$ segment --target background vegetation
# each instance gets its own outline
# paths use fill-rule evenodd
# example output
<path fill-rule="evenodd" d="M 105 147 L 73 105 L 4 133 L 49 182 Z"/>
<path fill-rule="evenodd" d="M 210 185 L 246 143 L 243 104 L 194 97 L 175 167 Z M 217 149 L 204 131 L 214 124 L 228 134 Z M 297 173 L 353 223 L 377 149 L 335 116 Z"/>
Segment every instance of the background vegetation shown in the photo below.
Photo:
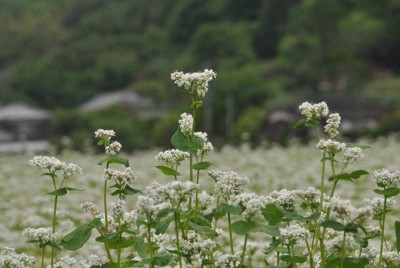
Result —
<path fill-rule="evenodd" d="M 251 0 L 114 0 L 66 0 L 62 1 L 42 0 L 1 0 L 0 16 L 0 99 L 3 105 L 16 100 L 21 100 L 56 111 L 54 126 L 56 136 L 68 135 L 74 138 L 77 147 L 81 146 L 80 139 L 99 127 L 114 127 L 123 137 L 118 138 L 130 149 L 162 145 L 163 137 L 169 137 L 177 127 L 168 115 L 162 120 L 145 121 L 127 113 L 125 122 L 114 122 L 112 114 L 117 113 L 120 117 L 123 110 L 113 109 L 94 115 L 80 115 L 74 108 L 98 93 L 128 88 L 153 99 L 159 104 L 168 104 L 171 116 L 181 112 L 184 94 L 175 89 L 168 75 L 175 70 L 190 72 L 211 68 L 218 72 L 218 78 L 211 85 L 211 92 L 202 122 L 206 131 L 216 140 L 238 140 L 245 128 L 256 132 L 260 123 L 270 112 L 279 107 L 292 107 L 311 96 L 326 96 L 340 95 L 371 99 L 377 107 L 389 108 L 390 112 L 382 119 L 384 132 L 399 130 L 400 97 L 398 93 L 400 65 L 400 15 L 400 0 L 368 0 Z"/>

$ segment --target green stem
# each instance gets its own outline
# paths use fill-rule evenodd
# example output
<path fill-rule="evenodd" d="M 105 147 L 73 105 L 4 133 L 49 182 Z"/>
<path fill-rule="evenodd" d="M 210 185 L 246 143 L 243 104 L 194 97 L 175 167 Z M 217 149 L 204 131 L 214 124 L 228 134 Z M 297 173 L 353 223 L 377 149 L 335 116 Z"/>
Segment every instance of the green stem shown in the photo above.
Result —
<path fill-rule="evenodd" d="M 42 250 L 41 263 L 41 268 L 45 268 L 44 260 L 45 254 L 45 248 L 44 246 Z"/>
<path fill-rule="evenodd" d="M 314 256 L 310 246 L 306 237 L 305 241 L 307 249 L 309 255 L 310 263 L 310 268 L 314 268 Z"/>
<path fill-rule="evenodd" d="M 147 226 L 147 230 L 149 250 L 149 255 L 150 267 L 154 267 L 153 262 L 154 256 L 154 252 L 153 245 L 151 239 L 151 231 L 150 222 L 150 218 L 148 215 L 147 220 L 148 218 Z"/>
<path fill-rule="evenodd" d="M 245 235 L 243 250 L 241 257 L 240 266 L 238 267 L 243 267 L 244 259 L 246 251 L 247 246 L 248 234 Z"/>
<path fill-rule="evenodd" d="M 180 247 L 179 232 L 179 221 L 178 214 L 179 213 L 175 212 L 175 227 L 176 243 L 178 255 L 179 267 L 182 268 L 182 259 Z"/>
<path fill-rule="evenodd" d="M 380 250 L 379 255 L 378 267 L 382 267 L 382 257 L 384 244 L 385 236 L 385 228 L 386 210 L 387 202 L 387 198 L 385 195 L 384 200 L 383 213 L 382 217 L 381 230 L 381 231 Z"/>
<path fill-rule="evenodd" d="M 341 257 L 341 268 L 343 268 L 345 256 L 346 242 L 346 232 L 343 232 L 342 250 Z"/>
<path fill-rule="evenodd" d="M 234 254 L 233 239 L 232 233 L 231 222 L 231 215 L 232 214 L 228 213 L 227 212 L 228 218 L 229 233 L 230 245 L 231 253 Z"/>
<path fill-rule="evenodd" d="M 54 207 L 53 212 L 52 227 L 52 231 L 54 235 L 56 231 L 56 223 L 57 223 L 56 219 L 57 215 L 56 216 L 58 200 L 58 196 L 55 196 Z M 51 267 L 55 267 L 54 266 L 55 250 L 53 246 L 51 249 Z"/>

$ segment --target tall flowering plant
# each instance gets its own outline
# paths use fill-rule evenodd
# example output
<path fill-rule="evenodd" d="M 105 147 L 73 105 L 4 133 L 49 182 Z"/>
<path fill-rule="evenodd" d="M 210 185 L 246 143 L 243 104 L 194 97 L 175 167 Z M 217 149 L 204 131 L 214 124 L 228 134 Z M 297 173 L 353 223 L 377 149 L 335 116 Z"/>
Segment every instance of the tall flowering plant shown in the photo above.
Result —
<path fill-rule="evenodd" d="M 52 227 L 26 228 L 23 233 L 30 241 L 36 243 L 42 251 L 41 267 L 45 267 L 45 248 L 51 247 L 51 262 L 47 267 L 119 268 L 124 267 L 182 267 L 239 268 L 266 267 L 292 268 L 296 267 L 327 268 L 400 267 L 400 221 L 395 222 L 396 251 L 393 249 L 387 233 L 388 215 L 394 208 L 395 198 L 400 192 L 400 171 L 379 169 L 372 172 L 376 188 L 374 192 L 379 196 L 364 200 L 361 207 L 354 206 L 351 200 L 339 197 L 339 184 L 359 181 L 370 175 L 364 169 L 355 169 L 353 164 L 362 157 L 366 146 L 358 146 L 340 141 L 340 114 L 330 112 L 326 102 L 314 104 L 306 102 L 300 105 L 299 109 L 304 118 L 298 121 L 295 127 L 305 126 L 312 129 L 316 139 L 316 148 L 321 154 L 321 166 L 318 185 L 304 189 L 277 189 L 267 193 L 246 192 L 246 187 L 250 179 L 233 171 L 210 169 L 214 165 L 206 159 L 213 147 L 206 133 L 196 130 L 196 117 L 208 89 L 208 83 L 217 76 L 211 69 L 195 73 L 174 72 L 171 76 L 176 85 L 188 93 L 191 102 L 189 111 L 180 115 L 176 130 L 171 139 L 172 148 L 157 154 L 155 158 L 160 164 L 156 166 L 161 175 L 172 179 L 164 185 L 155 179 L 140 191 L 133 186 L 138 179 L 128 160 L 120 156 L 121 144 L 114 140 L 117 134 L 112 130 L 99 129 L 94 133 L 99 145 L 104 149 L 104 158 L 97 163 L 103 168 L 101 209 L 89 200 L 80 205 L 83 211 L 91 215 L 91 219 L 64 235 L 56 233 L 57 221 L 57 205 L 60 197 L 77 189 L 65 186 L 69 178 L 83 172 L 79 166 L 62 162 L 54 157 L 36 156 L 30 161 L 31 165 L 45 171 L 43 175 L 51 178 L 52 190 L 48 194 L 54 197 Z M 3 248 L 0 252 L 0 266 L 9 268 L 20 267 L 35 267 L 36 258 L 18 252 L 11 248 Z M 81 250 L 91 238 L 93 231 L 98 232 L 94 240 L 104 249 L 98 255 L 79 260 L 67 255 L 57 258 L 55 251 L 72 251 Z M 181 172 L 186 166 L 187 172 Z"/>

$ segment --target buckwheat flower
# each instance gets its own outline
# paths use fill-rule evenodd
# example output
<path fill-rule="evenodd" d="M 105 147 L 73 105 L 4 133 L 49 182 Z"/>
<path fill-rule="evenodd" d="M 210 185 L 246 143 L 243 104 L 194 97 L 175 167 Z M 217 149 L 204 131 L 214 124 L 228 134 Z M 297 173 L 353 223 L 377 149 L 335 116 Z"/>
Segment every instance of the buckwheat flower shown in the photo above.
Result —
<path fill-rule="evenodd" d="M 56 234 L 53 233 L 51 228 L 28 228 L 23 231 L 23 236 L 25 236 L 31 241 L 37 242 L 42 246 L 46 245 L 49 241 L 50 242 L 54 241 Z"/>
<path fill-rule="evenodd" d="M 150 230 L 150 238 L 153 248 L 158 249 L 162 248 L 163 247 L 170 242 L 174 242 L 174 238 L 167 234 L 156 234 L 156 230 L 153 228 L 151 229 Z M 148 233 L 149 231 L 147 227 L 143 225 L 140 225 L 138 231 L 139 231 L 138 236 L 142 238 L 143 238 L 144 242 L 147 243 L 149 242 L 149 235 Z"/>
<path fill-rule="evenodd" d="M 185 136 L 189 136 L 192 134 L 193 130 L 193 122 L 194 124 L 193 118 L 191 114 L 183 113 L 182 113 L 180 117 L 182 118 L 178 121 L 179 123 L 180 130 Z"/>
<path fill-rule="evenodd" d="M 327 133 L 328 137 L 328 138 L 332 139 L 338 135 L 339 133 L 339 131 L 338 131 L 341 120 L 341 118 L 339 114 L 337 113 L 332 113 L 334 114 L 330 114 L 328 120 L 327 118 L 326 124 L 324 128 L 324 131 Z"/>
<path fill-rule="evenodd" d="M 79 166 L 73 163 L 67 163 L 69 164 L 65 164 L 63 168 L 63 175 L 66 179 L 67 178 L 71 177 L 75 175 L 81 174 L 83 173 L 83 169 Z"/>
<path fill-rule="evenodd" d="M 95 266 L 103 267 L 104 266 L 109 263 L 109 259 L 105 256 L 91 255 L 89 257 L 89 263 L 90 267 Z"/>
<path fill-rule="evenodd" d="M 362 151 L 362 149 L 358 147 L 346 147 L 344 151 L 343 162 L 343 163 L 347 165 L 352 164 L 357 161 L 357 160 L 363 156 Z"/>
<path fill-rule="evenodd" d="M 139 195 L 137 198 L 136 206 L 136 210 L 137 210 L 139 214 L 143 214 L 147 215 L 151 219 L 155 219 L 156 215 L 161 211 L 168 208 L 171 208 L 171 203 L 169 202 L 156 202 L 159 201 L 149 196 L 143 195 Z"/>
<path fill-rule="evenodd" d="M 217 267 L 224 268 L 237 268 L 240 266 L 241 260 L 241 253 L 240 251 L 233 254 L 225 254 L 216 258 L 215 264 Z"/>
<path fill-rule="evenodd" d="M 19 268 L 34 268 L 36 263 L 35 258 L 24 253 L 17 253 L 14 248 L 4 247 L 0 252 L 0 267 Z"/>
<path fill-rule="evenodd" d="M 249 178 L 239 176 L 236 172 L 230 171 L 220 171 L 210 170 L 208 173 L 211 178 L 215 180 L 214 191 L 216 195 L 228 200 L 232 194 L 233 195 L 237 194 L 241 192 L 241 187 L 245 185 L 249 182 Z"/>
<path fill-rule="evenodd" d="M 384 251 L 382 255 L 382 261 L 384 265 L 384 267 L 400 267 L 400 256 L 398 252 L 394 251 Z"/>
<path fill-rule="evenodd" d="M 298 198 L 295 193 L 297 192 L 295 190 L 291 190 L 283 189 L 279 191 L 274 191 L 270 193 L 267 197 L 270 203 L 272 203 L 286 210 L 294 210 L 295 203 Z"/>
<path fill-rule="evenodd" d="M 156 157 L 156 160 L 163 162 L 167 165 L 172 168 L 174 168 L 180 164 L 180 162 L 181 162 L 186 159 L 189 158 L 190 154 L 187 152 L 182 151 L 177 149 L 171 149 L 163 152 L 159 152 Z"/>
<path fill-rule="evenodd" d="M 114 130 L 110 130 L 98 129 L 99 130 L 95 131 L 95 137 L 98 138 L 103 139 L 108 141 L 112 140 L 110 139 L 115 136 L 115 132 Z"/>
<path fill-rule="evenodd" d="M 44 156 L 34 156 L 30 161 L 29 159 L 29 163 L 31 166 L 39 168 L 41 170 L 48 170 L 48 171 L 53 173 L 57 171 L 62 169 L 65 165 L 65 163 L 61 161 L 54 157 Z"/>
<path fill-rule="evenodd" d="M 105 150 L 107 155 L 112 156 L 116 155 L 120 150 L 121 150 L 122 146 L 118 141 L 114 141 L 109 145 L 105 146 Z"/>
<path fill-rule="evenodd" d="M 114 219 L 122 218 L 124 215 L 126 211 L 125 201 L 120 199 L 118 199 L 116 203 L 113 204 L 112 209 L 112 217 L 116 218 Z"/>
<path fill-rule="evenodd" d="M 59 261 L 54 264 L 53 267 L 58 268 L 78 268 L 76 267 L 85 268 L 89 268 L 91 267 L 89 263 L 88 263 L 84 260 L 78 260 L 72 257 L 68 256 L 62 256 L 59 260 Z M 51 265 L 48 265 L 47 268 L 51 268 Z"/>
<path fill-rule="evenodd" d="M 84 211 L 85 212 L 89 212 L 94 216 L 96 216 L 100 214 L 100 212 L 97 208 L 95 204 L 92 202 L 87 201 L 83 203 L 82 202 L 81 207 Z"/>
<path fill-rule="evenodd" d="M 313 208 L 319 205 L 320 203 L 320 194 L 318 190 L 316 188 L 312 187 L 309 187 L 305 190 L 296 190 L 293 192 L 296 197 L 304 201 L 305 204 Z"/>
<path fill-rule="evenodd" d="M 133 183 L 135 180 L 135 176 L 131 168 L 129 167 L 124 170 L 125 171 L 120 171 L 109 168 L 105 169 L 104 172 L 105 178 L 108 179 L 112 180 L 119 184 L 124 185 Z"/>
<path fill-rule="evenodd" d="M 280 239 L 282 240 L 283 244 L 292 246 L 299 242 L 299 241 L 303 239 L 310 233 L 308 232 L 310 231 L 296 223 L 291 223 L 291 224 L 285 227 L 281 227 L 280 230 Z"/>
<path fill-rule="evenodd" d="M 186 238 L 182 239 L 180 242 L 182 252 L 186 255 L 195 256 L 193 255 L 206 256 L 212 253 L 217 246 L 217 245 L 213 240 L 209 238 L 205 238 L 201 235 L 193 231 L 189 231 Z"/>
<path fill-rule="evenodd" d="M 391 209 L 391 207 L 397 202 L 393 199 L 387 199 L 386 202 L 386 209 L 385 211 L 384 204 L 384 198 L 380 197 L 375 197 L 371 199 L 364 199 L 363 202 L 366 205 L 372 208 L 373 215 L 376 217 L 380 217 L 385 213 Z"/>
<path fill-rule="evenodd" d="M 260 209 L 264 207 L 269 201 L 266 197 L 257 195 L 258 194 L 252 193 L 243 193 L 234 196 L 229 200 L 228 204 L 236 206 L 240 206 L 239 205 L 245 209 L 243 213 L 241 214 L 246 218 L 250 218 L 260 213 Z"/>
<path fill-rule="evenodd" d="M 327 104 L 325 102 L 321 102 L 317 104 L 311 104 L 307 102 L 303 102 L 299 107 L 299 109 L 302 115 L 306 116 L 306 120 L 309 121 L 319 120 L 322 117 L 324 117 L 328 115 L 329 111 Z"/>
<path fill-rule="evenodd" d="M 189 181 L 182 182 L 180 181 L 174 181 L 167 184 L 163 187 L 163 192 L 162 192 L 171 203 L 174 206 L 179 205 L 186 201 L 188 201 L 199 187 L 200 186 L 196 184 Z"/>
<path fill-rule="evenodd" d="M 370 237 L 376 237 L 381 235 L 381 228 L 378 226 L 369 225 L 364 227 L 366 231 Z"/>
<path fill-rule="evenodd" d="M 203 191 L 198 194 L 198 208 L 202 211 L 206 210 L 209 206 L 209 205 L 215 201 L 215 197 L 203 190 Z"/>
<path fill-rule="evenodd" d="M 341 143 L 330 139 L 326 140 L 321 140 L 317 143 L 316 148 L 322 150 L 320 151 L 324 151 L 329 154 L 335 154 L 339 152 L 343 151 L 346 149 L 346 145 L 345 143 Z"/>
<path fill-rule="evenodd" d="M 398 170 L 394 172 L 391 172 L 385 169 L 379 169 L 381 170 L 376 170 L 373 172 L 374 176 L 374 179 L 378 187 L 385 189 L 389 188 L 390 187 L 397 187 L 400 183 L 400 173 Z"/>
<path fill-rule="evenodd" d="M 203 72 L 186 73 L 180 72 L 175 72 L 171 74 L 171 78 L 178 86 L 183 88 L 190 93 L 196 93 L 200 97 L 204 97 L 208 90 L 208 83 L 216 77 L 216 73 L 212 70 L 205 69 Z"/>
<path fill-rule="evenodd" d="M 202 139 L 204 142 L 203 148 L 201 150 L 197 150 L 196 154 L 199 156 L 203 156 L 208 153 L 212 151 L 213 151 L 214 148 L 211 142 L 208 141 L 208 134 L 204 132 L 195 132 L 194 135 L 195 136 Z"/>
<path fill-rule="evenodd" d="M 129 227 L 134 225 L 136 223 L 138 216 L 138 214 L 136 210 L 132 210 L 129 212 L 124 212 L 124 213 L 121 220 L 120 219 L 120 224 L 125 227 Z"/>

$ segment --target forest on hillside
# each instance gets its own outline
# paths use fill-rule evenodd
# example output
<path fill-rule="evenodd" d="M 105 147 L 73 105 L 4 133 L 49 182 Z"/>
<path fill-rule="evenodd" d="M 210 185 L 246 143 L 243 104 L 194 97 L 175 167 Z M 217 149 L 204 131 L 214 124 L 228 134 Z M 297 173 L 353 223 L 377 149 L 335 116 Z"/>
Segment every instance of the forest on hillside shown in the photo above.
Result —
<path fill-rule="evenodd" d="M 165 140 L 176 127 L 172 119 L 185 109 L 186 97 L 170 80 L 170 73 L 176 70 L 191 72 L 208 68 L 217 72 L 217 79 L 211 83 L 209 124 L 202 123 L 213 136 L 237 139 L 244 132 L 257 131 L 262 120 L 275 108 L 293 106 L 314 96 L 347 96 L 372 100 L 375 105 L 391 111 L 385 118 L 385 132 L 397 130 L 400 120 L 400 94 L 398 94 L 400 65 L 400 0 L 374 0 L 217 0 L 58 0 L 1 0 L 0 17 L 0 106 L 15 101 L 23 101 L 55 111 L 54 128 L 57 136 L 69 135 L 78 143 L 96 127 L 113 128 L 120 133 L 128 149 L 142 149 L 157 145 L 166 145 Z M 127 88 L 168 107 L 168 113 L 163 119 L 143 120 L 116 107 L 94 114 L 82 115 L 74 108 L 97 94 Z"/>

